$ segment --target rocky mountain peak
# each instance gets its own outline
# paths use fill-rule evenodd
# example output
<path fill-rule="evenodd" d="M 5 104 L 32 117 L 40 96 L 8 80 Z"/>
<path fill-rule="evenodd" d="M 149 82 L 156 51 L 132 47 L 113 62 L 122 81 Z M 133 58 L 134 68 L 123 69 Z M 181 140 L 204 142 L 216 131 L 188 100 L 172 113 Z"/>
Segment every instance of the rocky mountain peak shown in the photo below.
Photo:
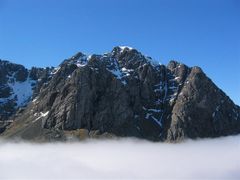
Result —
<path fill-rule="evenodd" d="M 144 64 L 149 63 L 156 66 L 160 63 L 154 60 L 150 57 L 148 57 L 142 54 L 142 53 L 131 47 L 125 46 L 118 46 L 114 48 L 113 49 L 111 53 L 111 54 L 113 58 L 117 59 L 117 60 L 121 66 L 132 66 L 137 67 Z"/>
<path fill-rule="evenodd" d="M 68 65 L 70 64 L 74 64 L 78 66 L 79 67 L 84 66 L 88 63 L 88 59 L 90 58 L 86 57 L 88 56 L 82 53 L 83 52 L 79 52 L 70 58 L 63 61 L 60 65 L 61 66 L 68 64 Z"/>
<path fill-rule="evenodd" d="M 27 139 L 67 139 L 69 134 L 84 130 L 88 136 L 100 136 L 106 133 L 117 136 L 131 136 L 148 139 L 156 141 L 177 141 L 186 138 L 209 137 L 214 137 L 231 134 L 235 134 L 240 132 L 240 108 L 231 101 L 206 75 L 199 67 L 189 67 L 182 63 L 175 61 L 170 61 L 167 66 L 156 63 L 151 58 L 147 57 L 133 48 L 117 46 L 109 53 L 88 56 L 80 52 L 70 58 L 65 60 L 56 68 L 36 69 L 26 70 L 28 79 L 35 80 L 36 84 L 32 87 L 35 95 L 33 101 L 28 101 L 26 109 L 22 112 L 14 115 L 16 108 L 11 113 L 13 122 L 8 129 L 3 134 L 4 137 L 12 137 L 17 135 Z M 9 80 L 1 82 L 1 88 L 5 85 Z M 0 73 L 5 73 L 0 66 Z M 4 92 L 4 87 L 0 92 Z M 6 119 L 11 116 L 5 116 Z M 10 91 L 13 89 L 9 86 Z M 15 128 L 17 126 L 17 133 Z"/>
<path fill-rule="evenodd" d="M 131 52 L 132 51 L 136 53 L 139 53 L 137 50 L 131 47 L 125 46 L 116 46 L 116 48 L 115 46 L 111 52 L 113 56 L 118 56 L 122 54 L 123 53 Z"/>

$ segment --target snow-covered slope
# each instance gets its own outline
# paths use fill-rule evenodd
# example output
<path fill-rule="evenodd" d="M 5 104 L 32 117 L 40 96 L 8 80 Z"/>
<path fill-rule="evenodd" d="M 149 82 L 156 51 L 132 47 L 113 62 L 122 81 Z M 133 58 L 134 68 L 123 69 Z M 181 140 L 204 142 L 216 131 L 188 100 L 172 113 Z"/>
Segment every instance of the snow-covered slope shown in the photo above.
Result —
<path fill-rule="evenodd" d="M 9 77 L 8 84 L 11 90 L 11 96 L 7 98 L 5 98 L 5 101 L 10 101 L 15 100 L 16 102 L 16 108 L 23 106 L 27 104 L 31 98 L 33 94 L 33 88 L 34 88 L 36 84 L 36 80 L 32 80 L 31 78 L 27 77 L 27 79 L 25 81 L 21 82 L 16 81 L 16 77 L 15 79 L 12 75 L 12 77 Z"/>
<path fill-rule="evenodd" d="M 12 63 L 4 60 L 0 60 L 0 121 L 5 120 L 16 112 L 20 108 L 26 106 L 33 96 L 39 89 L 50 77 L 50 73 L 51 69 L 36 68 L 28 69 L 21 65 Z"/>

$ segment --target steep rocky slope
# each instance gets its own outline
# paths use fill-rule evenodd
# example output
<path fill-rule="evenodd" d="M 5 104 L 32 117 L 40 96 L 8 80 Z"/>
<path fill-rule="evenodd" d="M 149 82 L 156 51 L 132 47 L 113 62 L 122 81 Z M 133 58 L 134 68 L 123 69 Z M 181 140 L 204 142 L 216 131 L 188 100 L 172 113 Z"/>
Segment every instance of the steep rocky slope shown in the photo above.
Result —
<path fill-rule="evenodd" d="M 187 138 L 191 138 L 216 137 L 225 135 L 236 134 L 240 132 L 240 108 L 232 102 L 230 98 L 215 85 L 204 73 L 199 67 L 195 67 L 191 68 L 185 65 L 175 61 L 171 61 L 167 66 L 156 63 L 150 57 L 146 57 L 136 50 L 128 47 L 115 47 L 112 52 L 101 55 L 95 55 L 87 56 L 82 53 L 79 53 L 72 57 L 62 62 L 60 66 L 54 69 L 36 69 L 38 75 L 30 76 L 33 70 L 27 71 L 21 66 L 25 73 L 25 77 L 19 80 L 15 77 L 16 82 L 35 82 L 29 88 L 35 87 L 33 100 L 18 104 L 20 98 L 14 101 L 15 105 L 9 116 L 4 116 L 5 119 L 10 117 L 13 122 L 2 134 L 2 137 L 19 137 L 32 140 L 64 140 L 70 137 L 74 137 L 123 136 L 131 136 L 148 139 L 156 141 L 177 141 Z M 23 104 L 28 106 L 20 112 L 15 113 L 15 109 Z M 7 96 L 0 96 L 2 98 L 8 98 L 7 103 L 14 99 L 12 94 L 8 93 Z M 14 90 L 7 79 L 0 84 L 7 84 L 10 90 Z M 45 75 L 45 82 L 41 84 L 36 80 Z M 15 72 L 11 74 L 7 70 L 4 77 L 13 77 Z M 3 104 L 6 105 L 6 100 L 2 100 Z"/>
<path fill-rule="evenodd" d="M 39 92 L 42 86 L 50 79 L 50 75 L 51 69 L 49 68 L 44 69 L 42 68 L 37 68 L 33 67 L 30 71 L 23 66 L 18 64 L 10 63 L 9 61 L 5 61 L 0 59 L 0 132 L 4 130 L 4 127 L 8 124 L 13 121 L 10 117 L 16 113 L 17 111 L 21 112 L 29 102 L 32 97 L 36 96 Z"/>

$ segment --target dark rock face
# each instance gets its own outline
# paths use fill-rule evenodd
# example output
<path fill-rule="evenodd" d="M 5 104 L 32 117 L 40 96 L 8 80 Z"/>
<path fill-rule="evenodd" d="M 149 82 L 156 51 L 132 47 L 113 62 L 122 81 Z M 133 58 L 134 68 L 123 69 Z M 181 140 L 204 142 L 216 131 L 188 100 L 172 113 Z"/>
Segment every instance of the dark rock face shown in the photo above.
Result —
<path fill-rule="evenodd" d="M 33 68 L 30 70 L 26 69 L 24 66 L 12 63 L 8 61 L 0 60 L 0 121 L 5 121 L 9 119 L 13 115 L 14 115 L 19 108 L 22 108 L 28 104 L 28 103 L 34 95 L 37 95 L 42 85 L 49 80 L 49 74 L 51 71 L 48 67 L 47 69 L 39 68 Z M 1 124 L 6 124 L 6 122 L 5 122 Z"/>
<path fill-rule="evenodd" d="M 4 137 L 10 137 L 19 136 L 26 139 L 67 139 L 69 132 L 84 132 L 88 132 L 88 137 L 97 132 L 97 136 L 107 133 L 114 136 L 132 136 L 157 141 L 178 141 L 185 138 L 191 138 L 216 137 L 220 136 L 240 133 L 240 108 L 236 105 L 197 67 L 190 68 L 183 64 L 173 61 L 166 66 L 155 63 L 152 59 L 143 55 L 136 50 L 126 47 L 115 47 L 112 52 L 101 55 L 93 55 L 88 57 L 81 53 L 63 61 L 57 69 L 50 68 L 46 69 L 32 68 L 25 78 L 29 77 L 36 82 L 35 89 L 33 94 L 36 98 L 28 104 L 27 108 L 13 117 L 14 121 L 2 135 Z M 8 95 L 8 89 L 4 88 L 0 93 Z M 20 80 L 25 80 L 22 74 Z M 38 81 L 41 76 L 42 82 Z"/>
<path fill-rule="evenodd" d="M 188 137 L 192 138 L 203 137 L 217 137 L 223 135 L 238 133 L 240 128 L 239 119 L 239 107 L 233 104 L 233 103 L 221 90 L 217 88 L 209 78 L 207 78 L 200 68 L 194 67 L 191 71 L 188 77 L 180 94 L 179 95 L 172 111 L 170 127 L 167 134 L 167 138 L 172 140 L 176 140 L 180 138 Z"/>

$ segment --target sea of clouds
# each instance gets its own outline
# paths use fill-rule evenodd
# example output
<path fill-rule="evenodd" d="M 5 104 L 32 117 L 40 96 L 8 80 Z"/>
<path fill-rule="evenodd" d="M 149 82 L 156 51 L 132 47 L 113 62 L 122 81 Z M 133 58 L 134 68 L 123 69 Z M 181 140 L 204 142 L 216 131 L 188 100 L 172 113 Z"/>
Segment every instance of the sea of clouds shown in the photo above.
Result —
<path fill-rule="evenodd" d="M 240 179 L 240 136 L 233 136 L 217 139 L 191 140 L 178 144 L 156 143 L 140 140 L 132 139 L 110 140 L 91 140 L 83 142 L 65 143 L 32 144 L 23 142 L 19 143 L 0 142 L 0 179 L 74 179 L 135 179 L 212 179 Z"/>

